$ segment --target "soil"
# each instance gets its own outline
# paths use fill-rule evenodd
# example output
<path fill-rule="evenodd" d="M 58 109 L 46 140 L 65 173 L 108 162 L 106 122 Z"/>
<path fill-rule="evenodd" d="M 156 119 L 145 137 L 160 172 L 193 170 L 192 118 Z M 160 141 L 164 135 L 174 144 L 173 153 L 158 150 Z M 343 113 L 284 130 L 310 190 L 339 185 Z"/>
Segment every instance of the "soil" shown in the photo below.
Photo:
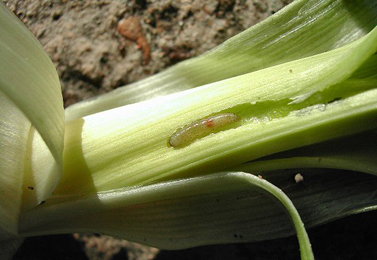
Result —
<path fill-rule="evenodd" d="M 154 74 L 176 63 L 199 55 L 222 43 L 227 39 L 266 18 L 294 0 L 218 0 L 214 1 L 190 0 L 173 1 L 169 0 L 155 1 L 149 0 L 110 1 L 104 0 L 73 1 L 63 0 L 58 1 L 46 0 L 7 0 L 7 5 L 26 25 L 41 43 L 55 65 L 60 76 L 65 106 L 104 93 Z M 298 242 L 295 237 L 249 244 L 212 246 L 176 251 L 161 251 L 157 249 L 102 235 L 90 234 L 75 234 L 27 238 L 14 259 L 136 259 L 153 259 L 157 260 L 182 259 L 299 259 Z M 345 243 L 355 245 L 353 252 L 361 250 L 372 252 L 373 244 L 369 245 L 367 241 L 376 241 L 376 235 L 369 231 L 369 240 L 364 239 L 362 233 L 358 234 L 354 224 L 360 222 L 367 223 L 376 217 L 375 212 L 360 216 L 356 216 L 334 225 L 325 225 L 310 232 L 314 248 L 326 248 L 322 251 L 317 251 L 319 259 L 355 259 L 357 254 L 343 254 L 342 245 L 338 242 L 348 238 Z M 346 236 L 347 232 L 350 232 L 356 236 Z M 328 245 L 324 246 L 320 241 L 327 241 Z M 377 255 L 371 255 L 371 259 L 377 259 Z M 344 233 L 344 224 L 348 227 Z M 357 244 L 362 239 L 363 245 Z M 343 239 L 339 239 L 339 232 Z"/>

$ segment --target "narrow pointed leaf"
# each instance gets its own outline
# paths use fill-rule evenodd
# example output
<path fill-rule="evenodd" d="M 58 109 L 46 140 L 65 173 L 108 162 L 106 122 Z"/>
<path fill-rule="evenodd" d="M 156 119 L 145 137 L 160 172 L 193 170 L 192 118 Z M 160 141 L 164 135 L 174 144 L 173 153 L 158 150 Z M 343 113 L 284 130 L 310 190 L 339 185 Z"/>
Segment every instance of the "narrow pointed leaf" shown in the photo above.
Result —
<path fill-rule="evenodd" d="M 48 232 L 97 231 L 103 232 L 161 248 L 178 249 L 208 244 L 251 241 L 263 235 L 254 231 L 261 229 L 248 219 L 255 219 L 249 204 L 263 196 L 261 190 L 280 204 L 286 209 L 292 219 L 298 235 L 303 259 L 313 259 L 310 243 L 302 222 L 298 213 L 289 199 L 281 190 L 264 180 L 252 175 L 243 173 L 221 173 L 207 176 L 158 184 L 144 187 L 120 190 L 82 198 L 69 197 L 47 201 L 39 210 L 34 210 L 26 214 L 21 222 L 24 232 L 32 234 Z M 280 212 L 279 216 L 284 215 L 282 208 L 278 208 L 274 211 Z M 263 211 L 256 212 L 256 215 L 267 212 Z M 267 226 L 263 232 L 269 233 Z"/>

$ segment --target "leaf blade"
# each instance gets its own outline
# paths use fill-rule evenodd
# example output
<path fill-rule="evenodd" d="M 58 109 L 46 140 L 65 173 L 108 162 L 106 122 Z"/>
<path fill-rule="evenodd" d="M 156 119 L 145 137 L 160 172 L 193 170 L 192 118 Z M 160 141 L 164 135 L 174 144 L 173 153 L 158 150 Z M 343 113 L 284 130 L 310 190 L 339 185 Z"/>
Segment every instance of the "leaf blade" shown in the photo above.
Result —
<path fill-rule="evenodd" d="M 64 113 L 62 97 L 58 75 L 51 61 L 44 51 L 40 44 L 26 27 L 20 22 L 16 16 L 7 9 L 4 3 L 0 3 L 0 9 L 1 13 L 0 18 L 1 25 L 0 30 L 1 37 L 0 44 L 0 85 L 1 91 L 13 101 L 39 131 L 42 137 L 51 151 L 56 161 L 61 165 L 61 160 L 63 147 L 64 129 Z"/>
<path fill-rule="evenodd" d="M 104 191 L 129 185 L 137 185 L 176 178 L 190 177 L 203 172 L 215 172 L 277 152 L 363 131 L 376 127 L 376 88 L 361 88 L 355 94 L 353 88 L 337 88 L 373 54 L 376 48 L 377 29 L 370 34 L 350 45 L 330 52 L 285 64 L 157 99 L 130 105 L 96 114 L 68 123 L 67 127 L 64 176 L 56 194 Z M 181 149 L 174 149 L 168 145 L 169 138 L 178 129 L 198 120 L 217 113 L 233 113 L 242 118 L 241 126 L 201 138 Z M 345 98 L 338 102 L 329 102 L 338 95 Z M 298 74 L 293 76 L 289 69 Z M 312 104 L 313 98 L 317 103 Z M 81 176 L 82 180 L 76 177 Z"/>
<path fill-rule="evenodd" d="M 95 228 L 97 230 L 114 235 L 126 237 L 131 240 L 162 248 L 175 249 L 186 248 L 205 244 L 239 242 L 246 242 L 249 238 L 245 231 L 256 225 L 247 225 L 248 216 L 239 205 L 230 207 L 228 195 L 234 197 L 240 194 L 245 195 L 245 191 L 253 196 L 259 197 L 261 189 L 287 208 L 297 230 L 303 259 L 313 259 L 309 240 L 300 218 L 292 203 L 281 190 L 264 180 L 252 175 L 243 173 L 220 173 L 212 175 L 136 188 L 127 189 L 123 192 L 100 193 L 89 198 L 75 199 L 68 201 L 49 206 L 39 212 L 35 210 L 31 215 L 25 216 L 24 230 L 30 229 L 37 232 L 37 228 L 25 227 L 29 224 L 33 226 L 40 225 L 43 229 L 56 228 L 57 232 L 66 232 L 75 228 L 87 230 Z M 89 215 L 96 216 L 95 223 L 85 212 L 89 209 L 96 212 Z M 239 189 L 243 190 L 238 194 Z M 232 212 L 234 209 L 237 213 Z M 33 223 L 35 220 L 38 224 Z"/>

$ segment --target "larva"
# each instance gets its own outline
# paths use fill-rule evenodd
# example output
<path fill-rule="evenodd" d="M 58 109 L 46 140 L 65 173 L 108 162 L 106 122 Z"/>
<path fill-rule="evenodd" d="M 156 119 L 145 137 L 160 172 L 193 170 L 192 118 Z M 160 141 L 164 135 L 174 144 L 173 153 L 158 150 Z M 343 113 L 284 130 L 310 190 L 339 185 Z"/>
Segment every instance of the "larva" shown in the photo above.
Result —
<path fill-rule="evenodd" d="M 235 122 L 239 121 L 240 118 L 236 115 L 232 113 L 222 113 L 205 118 L 194 122 L 176 131 L 170 138 L 169 143 L 172 147 L 178 147 L 186 145 L 190 143 L 196 139 L 209 135 L 215 131 L 220 129 Z"/>

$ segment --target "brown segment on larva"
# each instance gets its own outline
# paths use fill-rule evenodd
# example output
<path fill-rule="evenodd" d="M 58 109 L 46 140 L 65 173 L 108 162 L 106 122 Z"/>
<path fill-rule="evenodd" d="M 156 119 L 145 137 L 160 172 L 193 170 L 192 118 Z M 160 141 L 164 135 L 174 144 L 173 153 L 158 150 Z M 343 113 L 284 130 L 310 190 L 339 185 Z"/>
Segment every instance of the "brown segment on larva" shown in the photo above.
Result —
<path fill-rule="evenodd" d="M 232 113 L 222 113 L 205 118 L 194 122 L 189 125 L 182 128 L 176 131 L 170 138 L 169 143 L 172 147 L 178 147 L 186 145 L 190 143 L 196 139 L 206 136 L 226 126 L 235 122 L 239 121 L 239 117 Z"/>

